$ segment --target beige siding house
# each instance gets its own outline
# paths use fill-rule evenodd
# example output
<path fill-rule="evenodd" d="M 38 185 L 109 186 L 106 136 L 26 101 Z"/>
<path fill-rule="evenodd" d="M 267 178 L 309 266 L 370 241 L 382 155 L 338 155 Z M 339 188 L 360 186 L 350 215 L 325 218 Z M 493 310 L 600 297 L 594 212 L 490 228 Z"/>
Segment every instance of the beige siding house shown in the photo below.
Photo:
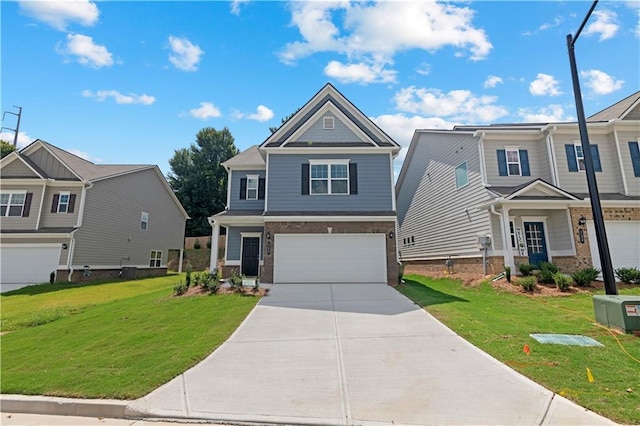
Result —
<path fill-rule="evenodd" d="M 38 139 L 22 150 L 11 153 L 0 161 L 0 230 L 1 282 L 3 291 L 22 285 L 46 282 L 54 271 L 56 281 L 85 281 L 120 277 L 131 278 L 165 274 L 169 250 L 182 250 L 185 223 L 188 216 L 156 165 L 97 165 Z"/>
<path fill-rule="evenodd" d="M 577 123 L 523 123 L 518 124 L 475 126 L 458 126 L 451 130 L 416 130 L 396 185 L 399 227 L 398 244 L 401 258 L 410 273 L 430 269 L 444 270 L 447 259 L 453 262 L 454 271 L 499 273 L 506 264 L 515 269 L 518 263 L 554 262 L 565 272 L 592 265 L 600 269 L 600 264 L 584 167 L 584 160 Z M 640 267 L 640 91 L 588 118 L 588 130 L 613 267 Z"/>

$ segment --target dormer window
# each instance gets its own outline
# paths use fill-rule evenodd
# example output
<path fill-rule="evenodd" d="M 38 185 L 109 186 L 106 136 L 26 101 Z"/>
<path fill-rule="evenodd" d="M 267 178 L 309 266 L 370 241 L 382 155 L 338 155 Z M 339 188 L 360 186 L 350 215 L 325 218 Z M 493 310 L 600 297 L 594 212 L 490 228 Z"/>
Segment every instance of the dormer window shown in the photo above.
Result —
<path fill-rule="evenodd" d="M 323 117 L 323 129 L 327 130 L 328 129 L 334 129 L 334 117 Z"/>

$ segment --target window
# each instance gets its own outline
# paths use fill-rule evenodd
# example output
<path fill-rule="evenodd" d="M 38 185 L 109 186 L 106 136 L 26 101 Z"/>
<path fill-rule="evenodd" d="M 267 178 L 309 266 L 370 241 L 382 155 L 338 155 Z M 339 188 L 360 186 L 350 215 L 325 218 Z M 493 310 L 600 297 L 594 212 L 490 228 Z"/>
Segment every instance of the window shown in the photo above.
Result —
<path fill-rule="evenodd" d="M 510 150 L 506 149 L 506 156 L 508 171 L 508 176 L 521 176 L 520 163 L 520 156 L 518 150 Z"/>
<path fill-rule="evenodd" d="M 69 206 L 70 194 L 69 192 L 61 192 L 59 195 L 57 208 L 57 212 L 60 213 L 67 213 L 68 211 Z"/>
<path fill-rule="evenodd" d="M 26 196 L 26 192 L 16 192 L 12 193 L 6 192 L 8 193 L 0 193 L 0 216 L 4 217 L 11 216 L 15 217 L 19 217 L 23 216 L 23 209 L 25 204 Z"/>
<path fill-rule="evenodd" d="M 516 236 L 515 229 L 514 221 L 510 220 L 509 223 L 510 233 L 511 243 L 511 247 L 513 248 L 517 248 Z"/>
<path fill-rule="evenodd" d="M 323 129 L 334 129 L 334 117 L 323 117 Z"/>
<path fill-rule="evenodd" d="M 141 230 L 146 230 L 148 229 L 149 213 L 143 211 L 141 214 L 141 218 L 140 227 Z"/>
<path fill-rule="evenodd" d="M 310 165 L 310 176 L 311 194 L 315 195 L 322 194 L 349 194 L 349 171 L 348 163 L 344 163 L 318 163 Z"/>
<path fill-rule="evenodd" d="M 507 146 L 505 149 L 497 150 L 497 156 L 499 176 L 530 176 L 530 169 L 528 155 L 528 151 L 524 149 L 519 149 L 519 147 Z"/>
<path fill-rule="evenodd" d="M 572 144 L 566 144 L 565 148 L 568 165 L 568 171 L 573 172 L 586 171 L 584 152 L 580 142 L 574 143 Z M 590 146 L 590 151 L 593 167 L 595 172 L 602 172 L 602 167 L 600 159 L 598 146 L 595 143 Z"/>
<path fill-rule="evenodd" d="M 456 188 L 460 188 L 468 184 L 467 162 L 466 161 L 456 167 L 455 172 L 455 174 Z"/>
<path fill-rule="evenodd" d="M 151 251 L 149 266 L 152 267 L 160 267 L 161 265 L 162 255 L 162 251 L 154 250 Z"/>
<path fill-rule="evenodd" d="M 577 145 L 574 145 L 576 161 L 577 165 L 579 171 L 585 171 L 584 156 L 582 148 L 582 147 L 583 146 L 575 144 Z"/>
<path fill-rule="evenodd" d="M 635 177 L 640 177 L 640 142 L 634 141 L 628 141 L 630 153 L 634 174 Z"/>
<path fill-rule="evenodd" d="M 257 176 L 247 176 L 247 180 L 246 197 L 247 200 L 257 200 L 258 198 L 258 190 L 259 176 L 255 175 Z"/>

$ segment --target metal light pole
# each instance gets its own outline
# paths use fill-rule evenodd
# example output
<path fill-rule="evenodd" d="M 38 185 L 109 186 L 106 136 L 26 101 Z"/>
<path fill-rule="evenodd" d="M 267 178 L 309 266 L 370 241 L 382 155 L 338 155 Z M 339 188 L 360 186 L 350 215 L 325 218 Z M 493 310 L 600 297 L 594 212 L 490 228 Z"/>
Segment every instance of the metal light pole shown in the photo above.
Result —
<path fill-rule="evenodd" d="M 584 112 L 579 80 L 575 56 L 574 46 L 581 32 L 596 6 L 599 0 L 595 0 L 586 16 L 574 37 L 571 34 L 567 35 L 567 43 L 570 62 L 578 121 L 579 130 L 589 193 L 594 223 L 599 254 L 601 262 L 603 279 L 604 279 L 605 291 L 607 295 L 614 295 L 618 294 L 609 249 L 596 179 L 592 158 L 586 120 Z"/>

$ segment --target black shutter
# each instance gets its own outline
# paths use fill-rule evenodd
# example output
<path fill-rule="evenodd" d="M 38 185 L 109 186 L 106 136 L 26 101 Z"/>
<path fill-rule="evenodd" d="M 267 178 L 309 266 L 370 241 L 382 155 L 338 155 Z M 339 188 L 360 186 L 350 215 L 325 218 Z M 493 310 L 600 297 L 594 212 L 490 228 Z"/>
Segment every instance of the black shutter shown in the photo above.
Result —
<path fill-rule="evenodd" d="M 248 178 L 241 178 L 240 183 L 240 193 L 239 198 L 240 200 L 244 200 L 246 199 L 247 179 Z"/>
<path fill-rule="evenodd" d="M 520 151 L 519 149 L 519 154 L 521 166 L 521 172 L 522 176 L 530 176 L 530 168 L 528 156 L 528 151 L 523 149 L 521 149 Z"/>
<path fill-rule="evenodd" d="M 357 175 L 357 164 L 355 163 L 349 163 L 349 191 L 351 195 L 355 195 L 358 194 Z"/>
<path fill-rule="evenodd" d="M 597 145 L 593 144 L 591 145 L 590 145 L 592 160 L 595 172 L 602 172 L 602 168 L 600 158 L 598 147 Z"/>
<path fill-rule="evenodd" d="M 27 193 L 25 197 L 25 200 L 23 208 L 22 217 L 28 217 L 30 212 L 30 208 L 32 200 L 33 193 Z"/>
<path fill-rule="evenodd" d="M 508 171 L 506 157 L 506 150 L 497 150 L 497 157 L 499 176 L 508 176 Z"/>
<path fill-rule="evenodd" d="M 635 177 L 640 177 L 640 143 L 635 141 L 629 141 L 628 144 L 629 146 L 631 159 Z"/>
<path fill-rule="evenodd" d="M 265 187 L 266 179 L 264 178 L 259 178 L 258 187 L 258 199 L 260 200 L 264 200 L 265 198 Z"/>
<path fill-rule="evenodd" d="M 569 172 L 578 172 L 578 165 L 575 150 L 575 148 L 573 144 L 565 144 L 565 150 L 567 158 Z"/>
<path fill-rule="evenodd" d="M 309 164 L 307 163 L 303 163 L 302 166 L 301 187 L 301 195 L 309 195 Z"/>
<path fill-rule="evenodd" d="M 74 211 L 76 196 L 76 194 L 71 194 L 69 197 L 69 201 L 68 206 L 67 213 L 73 213 Z"/>
<path fill-rule="evenodd" d="M 59 199 L 60 194 L 55 194 L 53 197 L 53 199 L 51 209 L 51 213 L 56 213 L 57 211 Z"/>

